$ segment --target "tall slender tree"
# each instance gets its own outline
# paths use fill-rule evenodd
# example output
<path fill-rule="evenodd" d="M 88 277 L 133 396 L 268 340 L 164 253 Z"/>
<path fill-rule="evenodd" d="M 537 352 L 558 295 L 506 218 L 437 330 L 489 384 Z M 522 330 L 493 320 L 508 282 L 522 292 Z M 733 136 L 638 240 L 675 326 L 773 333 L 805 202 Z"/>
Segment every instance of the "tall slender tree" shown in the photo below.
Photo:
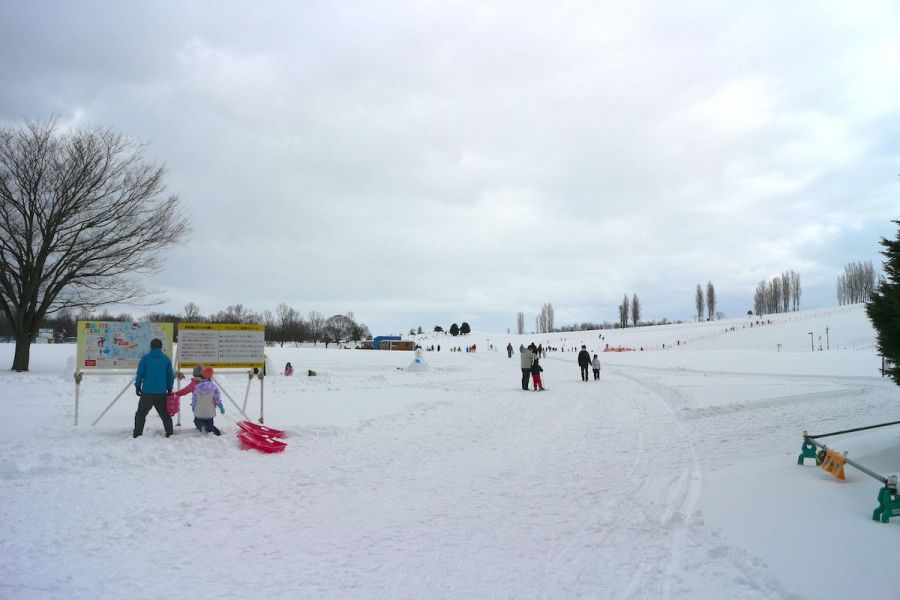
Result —
<path fill-rule="evenodd" d="M 716 311 L 717 302 L 717 298 L 714 285 L 710 280 L 707 285 L 706 299 L 707 313 L 709 320 L 714 320 Z"/>
<path fill-rule="evenodd" d="M 636 293 L 633 293 L 631 304 L 631 316 L 632 322 L 634 327 L 637 327 L 641 316 L 641 305 Z"/>
<path fill-rule="evenodd" d="M 697 314 L 697 318 L 698 322 L 703 320 L 704 302 L 704 295 L 702 287 L 700 284 L 697 284 L 695 295 L 695 305 Z"/>

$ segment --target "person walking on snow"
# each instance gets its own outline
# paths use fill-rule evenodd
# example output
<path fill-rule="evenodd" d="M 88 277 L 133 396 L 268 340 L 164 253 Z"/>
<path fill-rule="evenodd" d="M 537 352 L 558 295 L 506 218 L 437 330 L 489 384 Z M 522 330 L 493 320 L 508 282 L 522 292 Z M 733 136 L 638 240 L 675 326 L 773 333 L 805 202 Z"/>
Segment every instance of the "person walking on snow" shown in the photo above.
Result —
<path fill-rule="evenodd" d="M 150 351 L 141 358 L 138 365 L 134 382 L 136 395 L 140 398 L 134 419 L 133 439 L 141 436 L 145 425 L 145 419 L 151 408 L 155 408 L 163 423 L 166 438 L 174 434 L 172 420 L 167 410 L 167 394 L 172 392 L 174 381 L 174 372 L 171 361 L 162 351 L 162 343 L 160 339 L 154 338 L 150 344 Z"/>
<path fill-rule="evenodd" d="M 594 355 L 592 362 L 592 367 L 595 381 L 599 380 L 600 376 L 600 372 L 601 366 L 597 354 Z"/>
<path fill-rule="evenodd" d="M 581 373 L 582 381 L 588 381 L 588 368 L 591 363 L 591 359 L 590 355 L 586 349 L 586 345 L 582 345 L 581 350 L 578 355 L 578 363 L 581 369 Z"/>
<path fill-rule="evenodd" d="M 203 380 L 197 384 L 193 392 L 192 403 L 192 409 L 194 413 L 194 424 L 198 431 L 212 432 L 217 436 L 221 435 L 221 431 L 213 425 L 216 407 L 223 415 L 225 410 L 221 400 L 219 387 L 211 380 L 214 373 L 212 367 L 207 367 L 202 372 Z"/>
<path fill-rule="evenodd" d="M 538 391 L 539 390 L 543 391 L 544 387 L 542 381 L 541 374 L 540 374 L 543 370 L 539 363 L 539 358 L 535 357 L 531 367 L 531 373 L 533 381 L 534 391 Z"/>
<path fill-rule="evenodd" d="M 511 358 L 513 354 L 513 347 L 510 341 L 507 346 L 508 357 Z"/>
<path fill-rule="evenodd" d="M 522 373 L 522 389 L 527 391 L 529 389 L 528 385 L 529 377 L 531 373 L 531 367 L 536 356 L 531 349 L 533 345 L 522 350 L 520 356 L 520 365 Z"/>

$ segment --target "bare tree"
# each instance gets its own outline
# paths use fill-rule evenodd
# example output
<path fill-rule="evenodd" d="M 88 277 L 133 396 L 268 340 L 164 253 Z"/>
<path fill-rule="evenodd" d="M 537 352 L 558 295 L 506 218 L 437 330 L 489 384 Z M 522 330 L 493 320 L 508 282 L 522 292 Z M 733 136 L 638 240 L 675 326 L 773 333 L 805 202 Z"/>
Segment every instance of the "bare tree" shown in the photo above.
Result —
<path fill-rule="evenodd" d="M 641 304 L 635 292 L 632 297 L 631 306 L 631 317 L 634 327 L 637 327 L 640 319 L 641 313 Z"/>
<path fill-rule="evenodd" d="M 188 302 L 184 307 L 184 320 L 189 323 L 198 321 L 202 318 L 200 310 L 198 305 L 193 302 Z"/>
<path fill-rule="evenodd" d="M 872 293 L 875 289 L 875 272 L 872 261 L 865 263 L 861 262 L 849 263 L 844 267 L 844 273 L 837 278 L 837 297 L 839 304 L 849 304 L 869 301 Z"/>
<path fill-rule="evenodd" d="M 697 284 L 695 295 L 695 305 L 697 313 L 697 321 L 703 321 L 704 301 L 704 296 L 702 286 L 699 284 Z"/>
<path fill-rule="evenodd" d="M 786 271 L 781 274 L 781 280 L 782 308 L 782 312 L 789 313 L 791 306 L 791 278 L 790 273 Z"/>
<path fill-rule="evenodd" d="M 540 313 L 536 320 L 537 328 L 537 332 L 542 333 L 553 332 L 554 311 L 551 303 L 547 303 L 542 305 Z"/>
<path fill-rule="evenodd" d="M 285 342 L 298 341 L 299 337 L 299 326 L 300 316 L 297 310 L 281 302 L 276 308 L 275 332 L 271 339 L 278 342 L 282 348 Z"/>
<path fill-rule="evenodd" d="M 211 321 L 221 323 L 255 323 L 261 320 L 260 316 L 247 307 L 240 303 L 229 305 L 224 309 L 220 311 L 210 318 Z"/>
<path fill-rule="evenodd" d="M 800 275 L 792 270 L 790 271 L 791 287 L 791 294 L 793 305 L 793 310 L 798 312 L 800 304 L 801 290 Z"/>
<path fill-rule="evenodd" d="M 707 285 L 706 298 L 707 315 L 709 320 L 715 320 L 717 299 L 714 286 L 710 280 Z"/>
<path fill-rule="evenodd" d="M 327 347 L 329 343 L 340 344 L 350 340 L 353 334 L 356 324 L 351 316 L 341 315 L 334 315 L 326 320 L 323 324 L 322 331 L 323 337 Z"/>
<path fill-rule="evenodd" d="M 781 312 L 781 282 L 780 277 L 776 276 L 769 282 L 767 290 L 769 291 L 768 304 L 768 313 L 777 313 Z"/>
<path fill-rule="evenodd" d="M 310 336 L 316 345 L 322 338 L 323 328 L 325 320 L 322 314 L 316 311 L 309 311 L 307 321 Z"/>
<path fill-rule="evenodd" d="M 623 297 L 623 302 L 619 306 L 619 324 L 621 328 L 626 328 L 629 318 L 629 301 L 626 293 Z"/>
<path fill-rule="evenodd" d="M 163 251 L 182 237 L 188 228 L 188 220 L 179 216 L 180 206 L 177 196 L 165 196 L 164 168 L 145 162 L 141 144 L 106 129 L 63 131 L 54 119 L 44 123 L 31 123 L 19 128 L 0 129 L 0 308 L 15 332 L 16 346 L 12 370 L 28 371 L 31 340 L 43 318 L 66 308 L 92 309 L 110 303 L 139 303 L 154 293 L 141 284 L 140 276 L 160 270 Z"/>
<path fill-rule="evenodd" d="M 754 311 L 757 316 L 765 314 L 766 310 L 767 288 L 767 284 L 765 280 L 759 282 L 754 293 Z"/>
<path fill-rule="evenodd" d="M 517 312 L 517 331 L 519 335 L 525 334 L 525 318 L 523 312 Z"/>

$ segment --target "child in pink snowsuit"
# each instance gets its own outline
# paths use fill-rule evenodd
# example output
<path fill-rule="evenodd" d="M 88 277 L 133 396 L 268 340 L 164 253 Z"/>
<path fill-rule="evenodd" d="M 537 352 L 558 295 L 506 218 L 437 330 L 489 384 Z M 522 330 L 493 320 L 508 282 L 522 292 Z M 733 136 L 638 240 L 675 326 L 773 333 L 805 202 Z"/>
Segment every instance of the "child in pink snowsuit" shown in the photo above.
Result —
<path fill-rule="evenodd" d="M 533 387 L 534 391 L 542 390 L 543 392 L 544 388 L 542 382 L 541 373 L 543 370 L 539 363 L 539 358 L 535 357 L 532 364 L 531 368 L 531 372 L 533 381 Z"/>
<path fill-rule="evenodd" d="M 193 391 L 192 402 L 192 409 L 194 413 L 194 424 L 198 431 L 212 432 L 217 436 L 221 435 L 221 431 L 213 423 L 216 407 L 223 415 L 225 411 L 222 403 L 218 386 L 212 381 L 213 371 L 212 367 L 207 367 L 202 370 L 203 379 L 197 384 Z"/>

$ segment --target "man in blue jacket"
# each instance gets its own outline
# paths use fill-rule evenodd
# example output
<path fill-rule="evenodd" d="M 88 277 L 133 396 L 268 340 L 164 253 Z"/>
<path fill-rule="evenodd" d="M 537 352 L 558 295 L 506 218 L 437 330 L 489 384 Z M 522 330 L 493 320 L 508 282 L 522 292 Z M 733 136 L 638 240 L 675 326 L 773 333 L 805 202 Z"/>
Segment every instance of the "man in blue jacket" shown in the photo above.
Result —
<path fill-rule="evenodd" d="M 162 351 L 162 341 L 155 338 L 150 343 L 150 352 L 144 355 L 140 360 L 135 378 L 136 393 L 140 398 L 135 416 L 135 424 L 133 434 L 134 439 L 143 434 L 145 419 L 151 408 L 155 408 L 163 423 L 167 438 L 173 434 L 173 427 L 172 420 L 167 411 L 166 400 L 166 395 L 172 391 L 174 382 L 174 373 L 171 361 Z"/>

